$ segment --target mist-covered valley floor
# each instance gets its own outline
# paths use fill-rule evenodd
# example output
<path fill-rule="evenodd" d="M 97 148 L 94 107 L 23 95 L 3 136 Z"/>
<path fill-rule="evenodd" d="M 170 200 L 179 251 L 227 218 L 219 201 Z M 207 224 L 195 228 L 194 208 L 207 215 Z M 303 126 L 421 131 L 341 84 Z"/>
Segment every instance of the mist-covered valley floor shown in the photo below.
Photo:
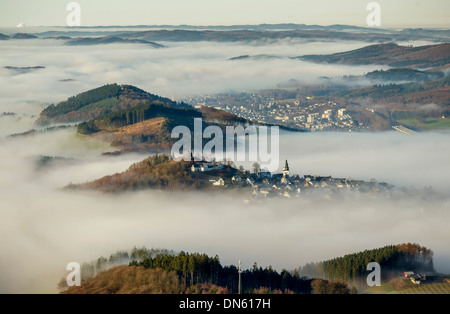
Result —
<path fill-rule="evenodd" d="M 415 186 L 420 191 L 425 187 L 432 186 L 438 195 L 425 198 L 423 194 L 406 195 L 390 198 L 361 195 L 344 199 L 325 199 L 320 196 L 291 199 L 274 198 L 265 202 L 249 202 L 223 194 L 146 191 L 113 195 L 90 192 L 74 192 L 60 189 L 70 183 L 81 183 L 126 170 L 134 162 L 144 159 L 146 155 L 126 155 L 118 157 L 99 157 L 99 153 L 109 148 L 78 137 L 70 129 L 25 137 L 4 139 L 0 148 L 1 164 L 0 199 L 1 207 L 0 238 L 2 250 L 0 279 L 2 292 L 56 292 L 56 284 L 64 273 L 66 264 L 73 261 L 81 263 L 136 246 L 167 248 L 177 251 L 203 252 L 221 257 L 223 264 L 234 264 L 240 259 L 245 267 L 251 267 L 255 261 L 264 266 L 272 265 L 276 269 L 293 269 L 312 261 L 319 261 L 370 248 L 406 242 L 417 242 L 435 251 L 435 268 L 442 272 L 450 271 L 448 243 L 450 232 L 448 227 L 450 202 L 446 189 L 450 181 L 444 174 L 450 170 L 447 161 L 450 154 L 447 142 L 448 134 L 429 133 L 409 136 L 391 132 L 374 134 L 281 134 L 280 150 L 290 162 L 291 173 L 328 175 L 365 179 L 376 178 L 394 184 L 398 187 Z M 73 159 L 64 159 L 59 163 L 38 168 L 35 157 L 40 155 L 59 156 Z"/>
<path fill-rule="evenodd" d="M 287 79 L 314 80 L 321 76 L 359 75 L 380 68 L 373 66 L 320 65 L 288 59 L 231 63 L 226 59 L 241 55 L 276 54 L 289 56 L 311 53 L 328 53 L 358 48 L 366 44 L 357 42 L 313 43 L 282 41 L 275 44 L 165 43 L 169 48 L 157 49 L 127 45 L 110 45 L 106 47 L 65 47 L 54 40 L 17 41 L 0 44 L 0 66 L 42 66 L 46 68 L 20 75 L 1 67 L 0 74 L 0 292 L 57 292 L 57 284 L 65 273 L 68 262 L 84 262 L 122 250 L 142 246 L 219 255 L 223 265 L 234 264 L 241 260 L 245 269 L 251 267 L 255 261 L 262 266 L 272 265 L 276 270 L 293 269 L 312 261 L 319 261 L 366 249 L 407 242 L 415 242 L 434 250 L 436 271 L 450 273 L 450 225 L 450 149 L 448 132 L 427 132 L 410 136 L 393 132 L 371 133 L 282 133 L 280 140 L 280 171 L 284 159 L 288 159 L 292 174 L 315 174 L 391 183 L 397 187 L 433 188 L 438 196 L 425 199 L 421 193 L 390 198 L 363 196 L 341 200 L 325 199 L 320 196 L 288 200 L 273 199 L 263 203 L 247 203 L 240 199 L 218 194 L 145 191 L 116 195 L 62 190 L 69 183 L 81 183 L 126 170 L 133 163 L 149 156 L 141 154 L 131 154 L 114 157 L 100 156 L 103 152 L 113 150 L 107 145 L 75 135 L 75 127 L 16 137 L 8 136 L 35 128 L 34 122 L 43 108 L 89 89 L 113 82 L 135 85 L 150 92 L 168 97 L 186 97 L 194 94 L 219 92 L 239 88 L 249 89 L 269 87 Z M 54 163 L 39 168 L 40 156 L 63 157 Z M 250 170 L 251 162 L 242 164 Z"/>

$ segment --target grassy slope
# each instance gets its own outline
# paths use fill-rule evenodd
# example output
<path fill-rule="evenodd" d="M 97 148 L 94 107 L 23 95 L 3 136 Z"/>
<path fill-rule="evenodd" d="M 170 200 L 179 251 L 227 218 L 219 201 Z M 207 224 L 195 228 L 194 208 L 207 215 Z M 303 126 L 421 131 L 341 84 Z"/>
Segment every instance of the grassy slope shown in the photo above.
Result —
<path fill-rule="evenodd" d="M 398 121 L 406 126 L 408 126 L 419 129 L 424 130 L 450 129 L 450 119 L 427 118 L 426 117 L 425 122 L 426 123 L 420 122 L 416 119 L 412 119 L 398 120 Z"/>
<path fill-rule="evenodd" d="M 450 282 L 438 282 L 426 283 L 419 285 L 415 285 L 408 279 L 401 277 L 399 277 L 384 283 L 380 286 L 369 287 L 360 293 L 367 294 L 450 294 Z"/>
<path fill-rule="evenodd" d="M 432 284 L 427 284 L 417 285 L 398 292 L 396 293 L 405 294 L 450 294 L 450 283 L 430 283 Z"/>

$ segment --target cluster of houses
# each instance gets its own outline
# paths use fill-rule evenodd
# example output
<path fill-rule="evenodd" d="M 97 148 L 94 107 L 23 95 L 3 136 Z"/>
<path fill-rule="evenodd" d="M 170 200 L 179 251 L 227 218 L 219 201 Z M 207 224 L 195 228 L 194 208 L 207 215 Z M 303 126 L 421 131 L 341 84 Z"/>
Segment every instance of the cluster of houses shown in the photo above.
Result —
<path fill-rule="evenodd" d="M 207 175 L 212 185 L 225 187 L 234 186 L 246 186 L 252 188 L 252 199 L 256 199 L 274 196 L 279 196 L 289 198 L 298 197 L 303 194 L 307 194 L 316 191 L 323 193 L 332 193 L 346 190 L 351 191 L 370 192 L 377 193 L 389 190 L 392 187 L 386 183 L 379 183 L 373 179 L 369 182 L 344 178 L 334 178 L 330 176 L 305 175 L 301 177 L 298 175 L 290 175 L 289 165 L 286 159 L 282 173 L 273 174 L 267 170 L 261 169 L 251 174 L 247 172 L 246 174 L 233 167 L 223 165 L 222 163 L 211 163 L 203 161 L 199 162 L 193 162 L 191 169 L 192 172 L 201 172 Z M 221 172 L 213 171 L 214 170 L 223 170 L 226 166 L 232 171 L 227 171 L 228 176 L 220 176 Z M 211 175 L 207 174 L 211 171 Z M 216 176 L 212 175 L 214 172 Z"/>

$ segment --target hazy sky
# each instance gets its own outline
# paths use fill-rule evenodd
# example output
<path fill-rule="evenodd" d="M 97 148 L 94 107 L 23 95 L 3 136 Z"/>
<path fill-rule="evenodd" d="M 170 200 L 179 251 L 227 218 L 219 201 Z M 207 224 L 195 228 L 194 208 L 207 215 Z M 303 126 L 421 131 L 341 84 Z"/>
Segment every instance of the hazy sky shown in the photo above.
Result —
<path fill-rule="evenodd" d="M 198 25 L 217 25 L 277 23 L 316 24 L 322 25 L 343 24 L 365 26 L 368 13 L 366 7 L 370 0 L 342 0 L 338 1 L 330 0 L 231 0 L 167 0 L 163 1 L 147 0 L 132 0 L 122 1 L 100 0 L 77 0 L 81 7 L 81 26 L 106 25 L 159 25 L 166 24 L 177 25 L 181 24 Z M 377 0 L 381 7 L 381 27 L 450 27 L 450 0 Z M 70 0 L 0 0 L 0 27 L 14 27 L 21 23 L 31 26 L 65 26 L 68 13 L 66 7 Z"/>

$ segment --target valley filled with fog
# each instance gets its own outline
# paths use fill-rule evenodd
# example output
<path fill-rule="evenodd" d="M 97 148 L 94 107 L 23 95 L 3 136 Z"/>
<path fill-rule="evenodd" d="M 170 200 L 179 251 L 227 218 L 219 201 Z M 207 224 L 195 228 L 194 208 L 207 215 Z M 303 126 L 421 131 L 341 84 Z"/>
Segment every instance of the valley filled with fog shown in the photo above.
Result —
<path fill-rule="evenodd" d="M 127 154 L 115 157 L 102 156 L 102 152 L 113 151 L 108 145 L 76 135 L 75 127 L 45 131 L 27 136 L 9 136 L 33 129 L 42 130 L 33 124 L 43 108 L 84 91 L 110 83 L 131 84 L 157 95 L 176 99 L 202 94 L 210 94 L 232 90 L 243 91 L 273 87 L 291 79 L 307 82 L 326 76 L 360 75 L 383 67 L 370 65 L 358 66 L 315 64 L 287 58 L 235 61 L 227 59 L 243 55 L 276 55 L 282 57 L 338 52 L 363 47 L 368 43 L 356 42 L 309 42 L 297 40 L 243 43 L 169 42 L 165 48 L 156 49 L 142 45 L 122 44 L 87 47 L 67 47 L 57 40 L 30 39 L 0 42 L 0 292 L 57 292 L 56 285 L 65 273 L 67 263 L 75 261 L 81 263 L 122 250 L 143 246 L 219 255 L 224 266 L 242 260 L 244 269 L 251 267 L 255 261 L 263 267 L 271 265 L 280 272 L 282 268 L 293 269 L 312 261 L 319 261 L 366 249 L 407 242 L 415 242 L 434 250 L 436 271 L 450 272 L 450 250 L 448 244 L 450 237 L 450 159 L 449 132 L 426 132 L 408 135 L 392 131 L 375 133 L 296 133 L 282 132 L 280 138 L 280 170 L 285 159 L 289 160 L 292 175 L 320 175 L 386 182 L 398 188 L 407 187 L 422 190 L 431 186 L 436 193 L 428 197 L 422 193 L 400 193 L 391 197 L 361 195 L 339 200 L 316 197 L 292 199 L 272 199 L 264 203 L 250 202 L 220 194 L 149 191 L 111 195 L 94 192 L 69 191 L 61 189 L 71 183 L 81 183 L 126 170 L 133 163 L 146 158 L 146 154 Z M 59 161 L 44 167 L 38 166 L 39 156 L 64 157 Z M 42 66 L 46 68 L 23 73 L 11 71 L 3 66 L 27 67 Z M 242 164 L 250 171 L 250 162 Z"/>

